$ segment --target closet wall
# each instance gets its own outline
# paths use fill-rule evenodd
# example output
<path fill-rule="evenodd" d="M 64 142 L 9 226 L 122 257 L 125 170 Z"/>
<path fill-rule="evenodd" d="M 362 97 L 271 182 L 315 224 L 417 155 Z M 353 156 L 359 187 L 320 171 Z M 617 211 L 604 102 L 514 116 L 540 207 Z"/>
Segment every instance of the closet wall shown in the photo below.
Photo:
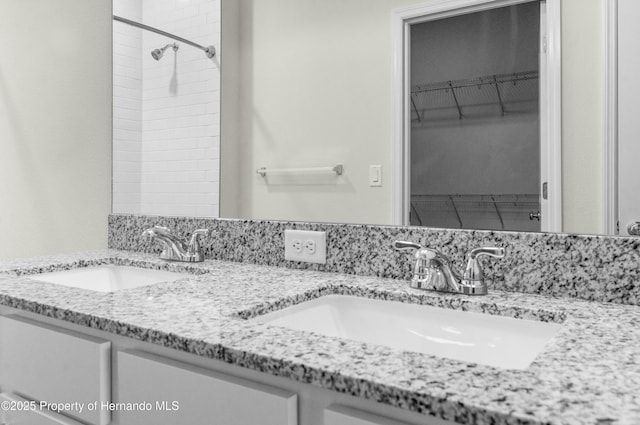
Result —
<path fill-rule="evenodd" d="M 538 96 L 539 6 L 536 2 L 424 23 L 412 26 L 412 78 L 414 109 L 412 114 L 411 173 L 414 224 L 426 223 L 430 226 L 538 230 L 539 224 L 528 219 L 529 209 L 536 212 L 540 170 Z M 493 200 L 499 210 L 508 206 L 500 218 Z M 455 89 L 444 89 L 450 80 Z M 457 207 L 451 205 L 450 194 Z M 517 211 L 520 206 L 527 214 Z"/>

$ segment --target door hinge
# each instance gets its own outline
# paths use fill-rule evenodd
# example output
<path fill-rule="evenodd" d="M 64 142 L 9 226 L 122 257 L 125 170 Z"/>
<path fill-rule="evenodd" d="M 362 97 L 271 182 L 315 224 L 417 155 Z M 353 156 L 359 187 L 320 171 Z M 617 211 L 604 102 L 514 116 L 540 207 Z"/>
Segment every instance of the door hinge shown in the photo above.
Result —
<path fill-rule="evenodd" d="M 544 182 L 542 188 L 542 196 L 544 200 L 547 200 L 548 198 L 548 182 Z"/>
<path fill-rule="evenodd" d="M 543 36 L 542 45 L 543 53 L 547 53 L 547 35 Z"/>
<path fill-rule="evenodd" d="M 616 234 L 619 235 L 620 233 L 620 223 L 618 220 L 616 223 Z"/>

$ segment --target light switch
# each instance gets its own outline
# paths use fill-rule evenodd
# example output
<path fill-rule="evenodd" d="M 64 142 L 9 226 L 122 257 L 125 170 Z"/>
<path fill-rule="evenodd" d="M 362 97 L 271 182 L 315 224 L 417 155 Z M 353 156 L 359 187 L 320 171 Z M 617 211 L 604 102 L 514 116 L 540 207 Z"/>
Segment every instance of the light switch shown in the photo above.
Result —
<path fill-rule="evenodd" d="M 369 183 L 371 187 L 378 187 L 382 186 L 382 182 L 381 165 L 370 165 L 369 172 Z"/>

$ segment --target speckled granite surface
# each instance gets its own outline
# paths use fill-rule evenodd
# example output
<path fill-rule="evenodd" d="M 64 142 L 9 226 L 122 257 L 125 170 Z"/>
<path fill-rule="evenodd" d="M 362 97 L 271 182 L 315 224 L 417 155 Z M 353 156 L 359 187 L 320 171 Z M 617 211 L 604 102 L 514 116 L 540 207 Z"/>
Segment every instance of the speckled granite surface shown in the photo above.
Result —
<path fill-rule="evenodd" d="M 189 235 L 195 228 L 211 228 L 215 234 L 204 242 L 207 258 L 342 273 L 403 279 L 410 279 L 412 264 L 410 256 L 393 250 L 391 244 L 396 240 L 408 240 L 439 249 L 461 268 L 466 254 L 472 249 L 481 246 L 504 246 L 507 250 L 507 257 L 501 260 L 483 259 L 485 274 L 492 289 L 547 295 L 576 297 L 582 299 L 636 305 L 640 305 L 640 238 L 511 232 L 433 229 L 428 228 L 331 224 L 315 224 L 267 221 L 254 221 L 122 215 L 110 215 L 109 220 L 109 248 L 147 252 L 160 252 L 160 245 L 143 241 L 140 235 L 143 230 L 154 225 L 164 225 L 182 235 Z M 284 230 L 288 229 L 323 230 L 327 232 L 327 265 L 320 265 L 292 262 L 284 260 Z"/>
<path fill-rule="evenodd" d="M 535 425 L 640 425 L 640 308 L 621 304 L 589 302 L 573 298 L 554 298 L 520 293 L 494 292 L 484 297 L 442 295 L 410 289 L 403 281 L 373 277 L 326 273 L 210 260 L 189 268 L 195 275 L 181 280 L 107 294 L 30 280 L 31 273 L 94 264 L 118 263 L 184 271 L 183 265 L 166 263 L 148 254 L 106 251 L 0 263 L 0 304 L 191 353 L 313 385 L 464 424 Z M 521 371 L 495 368 L 281 328 L 240 318 L 329 293 L 353 294 L 458 309 L 562 323 L 561 332 L 551 340 L 529 368 Z"/>

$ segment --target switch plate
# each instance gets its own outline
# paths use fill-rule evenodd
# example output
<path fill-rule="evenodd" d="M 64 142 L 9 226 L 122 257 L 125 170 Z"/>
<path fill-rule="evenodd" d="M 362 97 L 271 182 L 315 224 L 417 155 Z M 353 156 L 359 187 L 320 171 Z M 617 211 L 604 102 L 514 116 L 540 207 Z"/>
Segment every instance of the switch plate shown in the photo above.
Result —
<path fill-rule="evenodd" d="M 369 170 L 369 185 L 372 187 L 381 187 L 382 185 L 382 174 L 381 165 L 370 165 Z"/>
<path fill-rule="evenodd" d="M 285 230 L 285 260 L 323 264 L 326 264 L 326 232 L 291 230 Z"/>

